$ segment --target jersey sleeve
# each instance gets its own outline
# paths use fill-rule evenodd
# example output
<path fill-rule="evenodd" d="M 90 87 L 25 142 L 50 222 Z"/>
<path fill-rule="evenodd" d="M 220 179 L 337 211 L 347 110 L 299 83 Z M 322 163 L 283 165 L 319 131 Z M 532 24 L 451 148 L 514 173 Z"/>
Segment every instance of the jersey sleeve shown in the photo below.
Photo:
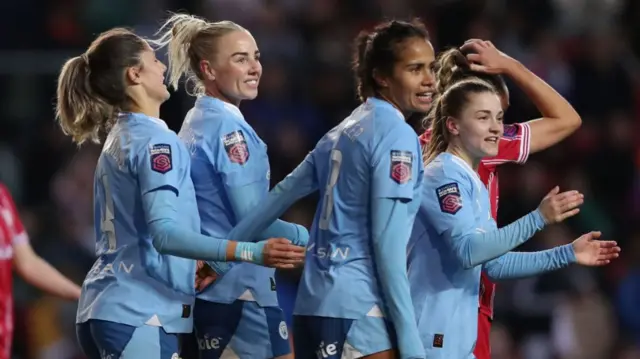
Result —
<path fill-rule="evenodd" d="M 506 125 L 504 127 L 504 133 L 499 143 L 499 148 L 497 156 L 484 159 L 483 164 L 497 166 L 505 163 L 512 162 L 522 164 L 526 162 L 528 158 L 530 150 L 530 129 L 529 124 L 525 123 L 520 124 L 519 123 Z"/>
<path fill-rule="evenodd" d="M 263 144 L 245 128 L 235 121 L 224 121 L 216 133 L 218 135 L 210 139 L 209 142 L 214 163 L 214 167 L 221 177 L 225 186 L 230 187 L 238 187 L 247 185 L 264 179 L 267 174 L 264 172 L 265 164 L 260 161 L 268 161 Z"/>
<path fill-rule="evenodd" d="M 372 181 L 372 196 L 375 198 L 384 198 L 399 199 L 410 202 L 413 198 L 415 182 L 419 179 L 420 172 L 422 167 L 417 162 L 421 160 L 419 143 L 412 129 L 407 124 L 401 126 L 397 126 L 392 131 L 385 135 L 377 146 L 373 154 L 372 159 L 371 175 Z"/>
<path fill-rule="evenodd" d="M 233 228 L 229 234 L 229 238 L 238 241 L 250 241 L 254 239 L 266 229 L 294 203 L 299 199 L 317 190 L 318 186 L 312 151 L 297 168 L 280 182 L 271 190 L 266 198 L 262 200 L 259 206 L 245 217 Z"/>
<path fill-rule="evenodd" d="M 568 244 L 544 251 L 532 252 L 509 252 L 499 257 L 484 264 L 483 269 L 490 279 L 494 281 L 523 278 L 524 277 L 533 276 L 557 270 L 576 262 L 576 259 L 572 244 Z"/>
<path fill-rule="evenodd" d="M 190 165 L 190 159 L 185 147 L 180 141 L 176 134 L 172 132 L 163 132 L 153 136 L 146 146 L 140 150 L 136 159 L 138 181 L 142 195 L 155 190 L 162 189 L 170 189 L 179 195 L 180 184 L 183 177 L 189 175 Z"/>
<path fill-rule="evenodd" d="M 480 203 L 473 196 L 473 189 L 474 183 L 470 179 L 466 179 L 454 169 L 447 171 L 442 168 L 446 165 L 436 164 L 426 171 L 423 199 L 421 205 L 421 212 L 433 227 L 442 241 L 449 247 L 464 269 L 468 269 L 493 259 L 510 251 L 526 241 L 545 226 L 544 220 L 538 209 L 503 228 L 487 232 L 484 228 L 476 227 L 477 222 L 474 207 L 490 216 L 489 208 L 482 208 Z"/>
<path fill-rule="evenodd" d="M 20 219 L 16 206 L 10 193 L 6 187 L 0 184 L 0 191 L 1 205 L 0 209 L 2 212 L 2 216 L 8 227 L 10 232 L 12 245 L 17 245 L 28 241 L 28 236 Z"/>

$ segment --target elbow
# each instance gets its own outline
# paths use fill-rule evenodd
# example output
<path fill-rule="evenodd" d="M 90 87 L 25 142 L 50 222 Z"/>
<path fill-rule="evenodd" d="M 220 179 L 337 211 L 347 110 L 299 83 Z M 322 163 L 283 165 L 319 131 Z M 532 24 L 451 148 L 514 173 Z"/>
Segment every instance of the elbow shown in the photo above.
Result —
<path fill-rule="evenodd" d="M 169 235 L 168 234 L 173 225 L 176 225 L 170 220 L 163 220 L 154 222 L 149 225 L 150 235 L 152 244 L 158 253 L 163 254 L 172 254 L 168 252 L 168 247 L 166 246 L 167 240 Z"/>
<path fill-rule="evenodd" d="M 567 130 L 571 133 L 575 132 L 577 130 L 581 127 L 582 123 L 582 119 L 580 115 L 574 110 L 573 110 L 571 115 L 568 116 L 566 121 L 567 125 Z"/>
<path fill-rule="evenodd" d="M 471 269 L 477 265 L 482 263 L 476 263 L 472 255 L 472 252 L 468 246 L 464 245 L 461 245 L 456 248 L 455 247 L 453 252 L 460 265 L 466 270 Z"/>
<path fill-rule="evenodd" d="M 480 263 L 475 263 L 472 259 L 470 255 L 460 254 L 458 256 L 458 260 L 463 268 L 464 269 L 466 270 L 474 268 L 475 266 L 479 264 Z"/>

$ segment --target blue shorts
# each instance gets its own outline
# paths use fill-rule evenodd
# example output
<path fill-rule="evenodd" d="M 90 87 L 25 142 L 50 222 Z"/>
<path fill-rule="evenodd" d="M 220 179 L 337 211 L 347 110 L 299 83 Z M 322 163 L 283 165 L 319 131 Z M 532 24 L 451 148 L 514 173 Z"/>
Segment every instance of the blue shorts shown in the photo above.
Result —
<path fill-rule="evenodd" d="M 283 313 L 279 307 L 261 307 L 255 302 L 238 300 L 229 304 L 215 303 L 197 299 L 194 309 L 194 327 L 200 352 L 200 359 L 238 358 L 243 359 L 267 359 L 286 355 L 291 353 L 288 332 Z"/>
<path fill-rule="evenodd" d="M 76 331 L 79 344 L 85 355 L 90 359 L 102 359 L 106 358 L 121 359 L 137 359 L 141 358 L 156 359 L 178 359 L 178 335 L 166 333 L 163 328 L 145 325 L 140 327 L 100 320 L 90 320 L 76 325 Z"/>
<path fill-rule="evenodd" d="M 397 348 L 395 331 L 389 322 L 381 317 L 366 316 L 358 320 L 312 316 L 304 316 L 294 315 L 293 322 L 293 332 L 295 359 L 339 358 L 346 359 L 353 359 Z"/>

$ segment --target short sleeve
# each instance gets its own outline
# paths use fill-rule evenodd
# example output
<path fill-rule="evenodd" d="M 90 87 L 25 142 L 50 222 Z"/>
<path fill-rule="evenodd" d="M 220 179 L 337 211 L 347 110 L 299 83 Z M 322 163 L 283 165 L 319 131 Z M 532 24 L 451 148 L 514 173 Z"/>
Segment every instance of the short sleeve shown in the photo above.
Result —
<path fill-rule="evenodd" d="M 218 132 L 218 136 L 211 139 L 210 145 L 216 171 L 220 174 L 224 184 L 228 187 L 241 187 L 258 181 L 262 181 L 266 179 L 269 171 L 269 164 L 265 146 L 259 139 L 252 130 L 245 128 L 237 123 L 234 122 L 222 124 Z"/>
<path fill-rule="evenodd" d="M 21 221 L 16 207 L 12 197 L 8 189 L 4 185 L 0 185 L 0 208 L 2 219 L 7 225 L 10 232 L 12 244 L 15 245 L 23 243 L 28 241 L 28 236 Z"/>
<path fill-rule="evenodd" d="M 442 168 L 447 164 L 429 165 L 425 170 L 423 192 L 420 212 L 421 211 L 439 235 L 446 233 L 450 235 L 471 233 L 475 231 L 475 214 L 474 207 L 479 205 L 473 198 L 472 184 L 459 170 Z"/>
<path fill-rule="evenodd" d="M 497 166 L 504 163 L 513 162 L 519 163 L 521 164 L 526 162 L 528 158 L 530 150 L 530 129 L 527 123 L 521 124 L 512 124 L 504 126 L 504 133 L 499 143 L 499 148 L 497 156 L 483 159 L 483 164 L 490 166 Z"/>
<path fill-rule="evenodd" d="M 388 133 L 384 135 L 373 154 L 371 174 L 372 182 L 372 196 L 375 198 L 386 198 L 401 199 L 410 202 L 413 198 L 415 181 L 419 179 L 421 168 L 417 162 L 421 160 L 419 143 L 414 131 L 407 124 L 401 124 L 404 126 L 398 126 Z"/>
<path fill-rule="evenodd" d="M 137 157 L 137 173 L 140 190 L 143 195 L 149 192 L 165 187 L 172 188 L 178 195 L 181 188 L 181 182 L 184 176 L 189 175 L 190 165 L 190 159 L 183 143 L 181 143 L 176 134 L 167 132 L 153 136 L 149 142 L 141 149 Z"/>

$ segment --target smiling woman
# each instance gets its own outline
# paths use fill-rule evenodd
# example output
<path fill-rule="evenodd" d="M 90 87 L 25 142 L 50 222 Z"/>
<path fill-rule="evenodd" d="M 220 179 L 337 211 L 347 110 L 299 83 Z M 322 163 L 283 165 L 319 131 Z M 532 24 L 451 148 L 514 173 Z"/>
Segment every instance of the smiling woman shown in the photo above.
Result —
<path fill-rule="evenodd" d="M 498 149 L 498 141 L 504 130 L 501 103 L 495 88 L 483 80 L 472 78 L 458 82 L 438 97 L 434 110 L 429 116 L 430 118 L 432 138 L 427 147 L 425 155 L 425 165 L 429 163 L 442 152 L 448 150 L 462 158 L 476 169 L 482 157 L 496 156 Z"/>
<path fill-rule="evenodd" d="M 241 100 L 254 99 L 258 93 L 258 85 L 262 69 L 259 59 L 260 53 L 253 37 L 246 29 L 231 21 L 223 21 L 211 23 L 193 16 L 182 14 L 176 14 L 169 19 L 158 32 L 163 35 L 153 43 L 159 46 L 168 46 L 169 65 L 168 78 L 170 86 L 177 90 L 180 77 L 186 76 L 188 82 L 192 82 L 193 87 L 186 90 L 192 94 L 199 95 L 206 94 L 237 106 Z"/>
<path fill-rule="evenodd" d="M 229 232 L 237 222 L 255 209 L 269 191 L 269 162 L 264 143 L 244 118 L 238 107 L 242 100 L 253 100 L 257 95 L 262 69 L 258 47 L 252 35 L 242 27 L 229 21 L 211 23 L 190 15 L 178 14 L 171 17 L 160 30 L 161 36 L 155 43 L 161 46 L 168 45 L 169 69 L 169 82 L 176 89 L 182 75 L 192 82 L 187 91 L 198 96 L 194 108 L 187 114 L 179 135 L 191 151 L 192 164 L 191 176 L 194 183 L 203 233 L 231 237 Z M 230 267 L 216 262 L 208 264 L 219 273 L 214 286 L 199 293 L 194 310 L 194 325 L 201 359 L 215 359 L 228 356 L 246 358 L 270 358 L 283 359 L 292 356 L 283 312 L 278 306 L 273 269 L 241 264 Z M 309 233 L 304 227 L 281 221 L 277 221 L 261 235 L 251 238 L 284 237 L 297 244 L 305 244 Z M 302 257 L 305 249 L 298 247 Z"/>

